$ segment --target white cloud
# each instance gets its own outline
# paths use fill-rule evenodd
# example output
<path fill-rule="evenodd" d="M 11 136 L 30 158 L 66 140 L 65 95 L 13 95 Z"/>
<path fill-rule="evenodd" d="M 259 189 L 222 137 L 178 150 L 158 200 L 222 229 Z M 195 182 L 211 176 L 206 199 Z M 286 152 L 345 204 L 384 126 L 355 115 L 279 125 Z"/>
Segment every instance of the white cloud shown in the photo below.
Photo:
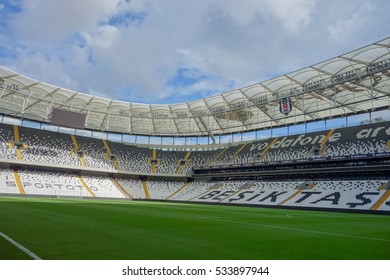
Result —
<path fill-rule="evenodd" d="M 63 1 L 41 0 L 36 0 L 32 1 L 22 1 L 22 13 L 17 14 L 14 19 L 13 24 L 15 29 L 22 37 L 33 40 L 60 40 L 77 32 L 94 29 L 99 21 L 108 17 L 114 12 L 120 1 L 121 0 L 112 0 L 108 1 L 102 0 L 69 0 Z"/>
<path fill-rule="evenodd" d="M 221 1 L 216 1 L 221 9 L 226 15 L 231 17 L 237 25 L 244 26 L 250 24 L 259 17 L 266 19 L 274 18 L 281 23 L 282 27 L 291 32 L 296 32 L 306 27 L 310 23 L 312 10 L 315 4 L 315 0 L 297 0 L 293 1 L 289 0 L 247 0 L 243 1 L 227 0 L 219 0 Z"/>
<path fill-rule="evenodd" d="M 76 90 L 124 100 L 142 102 L 171 102 L 204 96 L 211 93 L 221 92 L 267 79 L 332 57 L 388 36 L 387 27 L 390 23 L 385 11 L 390 8 L 390 2 L 383 0 L 368 1 L 362 0 L 347 1 L 339 0 L 320 1 L 314 0 L 205 0 L 201 1 L 167 0 L 162 1 L 144 0 L 71 0 L 63 1 L 41 0 L 23 0 L 21 12 L 7 16 L 7 28 L 0 31 L 0 64 L 13 67 L 16 71 L 50 83 Z M 197 82 L 186 84 L 174 83 L 179 69 L 187 69 Z M 8 54 L 1 55 L 2 47 Z"/>
<path fill-rule="evenodd" d="M 372 18 L 366 15 L 373 14 L 375 9 L 371 2 L 364 2 L 351 12 L 346 9 L 347 15 L 348 16 L 340 18 L 330 25 L 328 28 L 330 39 L 334 40 L 338 40 L 341 38 L 344 40 L 349 40 L 355 36 L 357 36 L 368 23 Z"/>
<path fill-rule="evenodd" d="M 271 1 L 266 1 L 266 4 L 272 13 L 281 23 L 284 28 L 291 32 L 297 32 L 302 31 L 306 29 L 310 23 L 312 19 L 312 12 L 315 5 L 315 0 L 295 0 L 297 1 L 281 0 L 275 1 L 269 0 Z"/>
<path fill-rule="evenodd" d="M 52 56 L 49 57 L 42 53 L 38 52 L 30 52 L 23 49 L 16 49 L 18 59 L 16 65 L 13 67 L 10 65 L 11 68 L 16 68 L 15 71 L 19 71 L 19 69 L 23 69 L 23 72 L 27 73 L 32 76 L 36 79 L 40 81 L 47 81 L 53 85 L 60 84 L 66 84 L 69 88 L 73 88 L 79 85 L 72 79 L 71 75 L 64 70 L 62 66 L 62 61 Z M 39 71 L 36 70 L 38 65 Z"/>

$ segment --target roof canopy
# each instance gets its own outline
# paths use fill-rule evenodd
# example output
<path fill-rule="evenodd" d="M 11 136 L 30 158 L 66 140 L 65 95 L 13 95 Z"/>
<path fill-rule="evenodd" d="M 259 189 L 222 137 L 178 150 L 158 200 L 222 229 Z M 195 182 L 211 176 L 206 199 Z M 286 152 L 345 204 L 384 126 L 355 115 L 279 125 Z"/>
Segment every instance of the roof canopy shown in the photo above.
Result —
<path fill-rule="evenodd" d="M 208 136 L 262 129 L 329 118 L 333 116 L 353 114 L 390 106 L 390 37 L 378 42 L 326 61 L 290 73 L 276 78 L 203 99 L 177 104 L 143 104 L 106 99 L 58 87 L 37 81 L 0 66 L 0 114 L 50 123 L 52 108 L 58 108 L 86 114 L 85 128 L 95 130 L 144 135 L 175 136 Z M 292 110 L 286 115 L 281 113 L 279 109 L 281 98 L 289 98 Z"/>

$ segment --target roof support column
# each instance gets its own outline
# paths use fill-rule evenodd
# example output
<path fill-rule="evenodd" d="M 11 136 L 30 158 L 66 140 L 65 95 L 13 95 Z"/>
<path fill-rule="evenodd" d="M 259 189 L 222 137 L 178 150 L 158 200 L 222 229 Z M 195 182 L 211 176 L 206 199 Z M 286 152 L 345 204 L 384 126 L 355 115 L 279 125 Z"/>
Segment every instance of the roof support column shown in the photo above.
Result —
<path fill-rule="evenodd" d="M 6 86 L 4 86 L 4 88 L 0 96 L 0 100 L 2 98 L 5 92 L 6 88 Z"/>
<path fill-rule="evenodd" d="M 209 129 L 207 125 L 202 118 L 203 117 L 198 117 L 199 120 L 202 125 L 207 133 L 211 138 L 213 142 L 214 145 L 216 143 L 215 138 L 213 134 Z"/>

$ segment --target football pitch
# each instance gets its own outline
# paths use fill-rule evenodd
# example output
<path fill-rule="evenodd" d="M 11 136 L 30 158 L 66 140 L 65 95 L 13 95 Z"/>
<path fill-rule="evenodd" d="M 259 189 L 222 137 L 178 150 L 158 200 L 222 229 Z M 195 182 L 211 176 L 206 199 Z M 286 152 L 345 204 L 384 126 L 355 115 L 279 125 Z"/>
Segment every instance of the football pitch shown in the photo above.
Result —
<path fill-rule="evenodd" d="M 258 260 L 292 260 L 390 259 L 390 216 L 365 214 L 244 207 L 213 205 L 135 201 L 89 200 L 52 199 L 17 197 L 0 197 L 0 232 L 43 259 L 72 260 L 201 260 Z M 31 257 L 14 244 L 0 236 L 0 259 L 31 259 Z"/>

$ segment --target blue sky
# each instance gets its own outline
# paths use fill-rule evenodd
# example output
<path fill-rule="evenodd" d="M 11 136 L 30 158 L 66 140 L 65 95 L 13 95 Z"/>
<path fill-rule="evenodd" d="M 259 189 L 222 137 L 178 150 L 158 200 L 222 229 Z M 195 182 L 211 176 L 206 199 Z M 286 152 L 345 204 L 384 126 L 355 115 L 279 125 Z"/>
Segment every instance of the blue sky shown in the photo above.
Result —
<path fill-rule="evenodd" d="M 10 0 L 0 2 L 0 65 L 43 82 L 89 94 L 126 101 L 146 103 L 177 103 L 199 99 L 272 78 L 325 60 L 390 36 L 389 23 L 390 0 L 329 0 L 325 1 L 317 0 L 166 0 L 162 1 L 142 0 Z"/>

